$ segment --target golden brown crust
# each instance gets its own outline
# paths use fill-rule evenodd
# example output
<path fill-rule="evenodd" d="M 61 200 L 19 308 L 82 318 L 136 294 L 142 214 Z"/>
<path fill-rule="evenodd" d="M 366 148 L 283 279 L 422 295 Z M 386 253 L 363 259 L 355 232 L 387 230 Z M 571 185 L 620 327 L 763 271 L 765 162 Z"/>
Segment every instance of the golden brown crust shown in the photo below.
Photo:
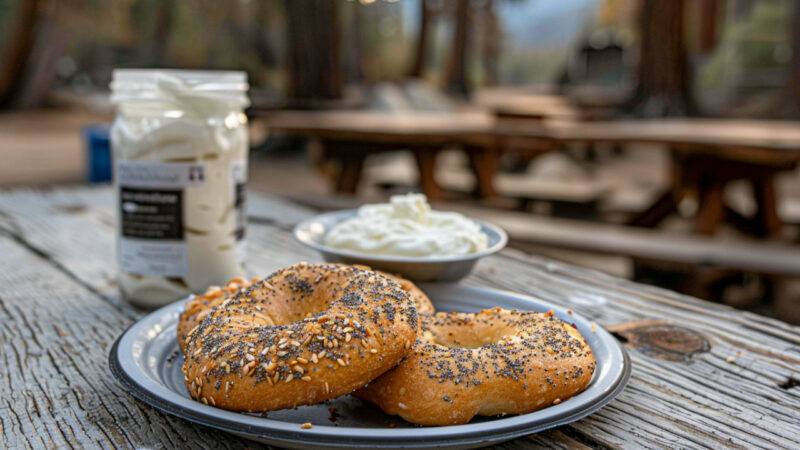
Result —
<path fill-rule="evenodd" d="M 241 277 L 232 279 L 225 287 L 211 286 L 204 294 L 196 296 L 191 300 L 186 303 L 185 309 L 180 317 L 177 329 L 177 337 L 180 349 L 185 353 L 185 345 L 186 337 L 212 309 L 218 306 L 228 299 L 233 297 L 239 290 L 247 288 L 260 279 L 256 277 L 249 281 Z"/>
<path fill-rule="evenodd" d="M 531 412 L 565 400 L 585 389 L 591 379 L 595 366 L 594 358 L 589 347 L 574 327 L 557 319 L 550 313 L 520 312 L 497 308 L 476 314 L 438 313 L 432 316 L 420 316 L 424 333 L 416 342 L 410 355 L 397 367 L 354 394 L 358 397 L 376 404 L 389 414 L 396 414 L 410 422 L 426 425 L 450 425 L 467 423 L 476 415 L 519 414 Z"/>
<path fill-rule="evenodd" d="M 265 411 L 315 403 L 349 393 L 390 369 L 408 352 L 416 336 L 417 313 L 408 293 L 396 283 L 374 272 L 340 265 L 303 263 L 283 269 L 240 291 L 211 310 L 186 336 L 183 370 L 187 387 L 193 398 L 222 408 L 238 411 Z"/>
<path fill-rule="evenodd" d="M 187 334 L 214 308 L 218 306 L 228 299 L 233 297 L 239 290 L 246 289 L 261 280 L 257 276 L 248 281 L 244 277 L 233 278 L 225 287 L 211 286 L 204 294 L 196 296 L 186 304 L 185 309 L 180 317 L 177 329 L 177 337 L 180 349 L 185 353 L 185 342 Z M 404 290 L 408 292 L 416 307 L 419 314 L 432 314 L 436 311 L 428 296 L 412 282 L 403 278 L 399 275 L 394 275 L 380 271 L 374 271 L 385 276 L 398 283 Z M 353 265 L 353 267 L 365 270 L 371 270 L 368 266 L 360 265 Z M 336 264 L 346 267 L 344 264 Z"/>

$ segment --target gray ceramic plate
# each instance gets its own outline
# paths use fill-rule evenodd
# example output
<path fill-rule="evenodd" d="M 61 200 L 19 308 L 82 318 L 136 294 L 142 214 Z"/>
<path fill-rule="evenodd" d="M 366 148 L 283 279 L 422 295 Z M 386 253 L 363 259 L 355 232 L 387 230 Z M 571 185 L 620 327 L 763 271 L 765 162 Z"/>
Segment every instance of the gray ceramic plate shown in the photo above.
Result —
<path fill-rule="evenodd" d="M 396 274 L 402 274 L 405 278 L 416 281 L 455 281 L 467 276 L 480 258 L 495 253 L 506 246 L 508 239 L 507 234 L 497 226 L 471 219 L 479 225 L 488 238 L 488 248 L 481 252 L 460 256 L 436 258 L 421 258 L 386 256 L 365 254 L 332 248 L 323 244 L 324 235 L 339 223 L 356 216 L 358 210 L 352 209 L 321 214 L 308 219 L 296 225 L 294 229 L 294 236 L 301 243 L 320 252 L 326 261 L 368 265 L 372 268 Z"/>
<path fill-rule="evenodd" d="M 182 359 L 176 341 L 176 325 L 184 302 L 176 302 L 147 315 L 129 328 L 114 344 L 109 357 L 112 372 L 132 395 L 161 410 L 187 420 L 273 445 L 296 448 L 395 448 L 400 447 L 423 448 L 473 448 L 501 442 L 579 420 L 610 402 L 626 386 L 630 373 L 630 362 L 625 351 L 609 333 L 599 327 L 592 331 L 592 324 L 586 319 L 534 298 L 507 292 L 448 284 L 421 284 L 421 288 L 430 296 L 439 311 L 477 311 L 483 308 L 498 306 L 511 309 L 542 311 L 554 310 L 557 317 L 576 324 L 594 352 L 597 368 L 589 387 L 582 393 L 559 404 L 526 415 L 478 418 L 465 425 L 438 427 L 416 427 L 395 416 L 388 416 L 375 407 L 347 395 L 318 405 L 271 412 L 265 417 L 222 410 L 190 400 L 181 374 Z M 334 422 L 329 419 L 329 407 L 336 407 L 339 415 Z M 306 430 L 299 428 L 304 422 L 311 422 L 314 427 Z"/>

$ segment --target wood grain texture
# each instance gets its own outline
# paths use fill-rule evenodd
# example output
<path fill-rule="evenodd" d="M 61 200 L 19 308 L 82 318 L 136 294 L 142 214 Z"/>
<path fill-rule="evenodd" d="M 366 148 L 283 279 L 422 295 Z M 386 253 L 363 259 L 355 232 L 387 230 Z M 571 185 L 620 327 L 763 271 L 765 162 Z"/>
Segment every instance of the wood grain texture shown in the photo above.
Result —
<path fill-rule="evenodd" d="M 254 447 L 251 443 L 170 417 L 128 396 L 110 376 L 105 354 L 116 336 L 143 313 L 121 301 L 114 282 L 114 217 L 111 190 L 82 188 L 47 191 L 14 191 L 0 194 L 0 357 L 0 440 L 1 447 L 103 446 L 108 447 Z M 510 449 L 536 447 L 554 448 L 638 446 L 643 447 L 800 447 L 800 327 L 660 289 L 645 286 L 508 249 L 496 256 L 482 261 L 464 284 L 496 287 L 532 295 L 573 310 L 606 327 L 623 325 L 620 330 L 637 329 L 630 322 L 658 321 L 690 330 L 708 340 L 708 351 L 694 352 L 687 361 L 660 360 L 648 349 L 629 348 L 634 367 L 630 384 L 616 400 L 586 419 L 534 436 L 521 438 L 498 447 Z M 288 232 L 295 223 L 315 211 L 266 196 L 249 195 L 248 271 L 262 275 L 301 260 L 318 261 L 320 256 L 296 243 Z"/>
<path fill-rule="evenodd" d="M 42 255 L 19 243 L 4 232 L 0 237 L 0 362 L 0 448 L 124 448 L 157 447 L 230 448 L 246 445 L 242 440 L 204 427 L 196 426 L 164 414 L 128 396 L 111 376 L 106 361 L 110 345 L 133 320 L 115 306 L 97 295 Z"/>

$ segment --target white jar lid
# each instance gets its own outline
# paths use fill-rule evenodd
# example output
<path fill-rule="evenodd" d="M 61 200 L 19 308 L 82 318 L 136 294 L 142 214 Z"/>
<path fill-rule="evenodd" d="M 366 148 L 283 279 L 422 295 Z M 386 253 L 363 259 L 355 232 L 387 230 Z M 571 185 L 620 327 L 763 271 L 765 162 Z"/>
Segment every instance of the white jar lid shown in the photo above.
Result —
<path fill-rule="evenodd" d="M 241 71 L 216 71 L 194 70 L 160 69 L 115 69 L 112 73 L 112 80 L 110 87 L 112 92 L 111 101 L 115 104 L 126 101 L 162 100 L 172 98 L 190 97 L 195 99 L 202 98 L 217 102 L 221 101 L 245 108 L 250 103 L 245 93 L 248 89 L 247 74 Z"/>

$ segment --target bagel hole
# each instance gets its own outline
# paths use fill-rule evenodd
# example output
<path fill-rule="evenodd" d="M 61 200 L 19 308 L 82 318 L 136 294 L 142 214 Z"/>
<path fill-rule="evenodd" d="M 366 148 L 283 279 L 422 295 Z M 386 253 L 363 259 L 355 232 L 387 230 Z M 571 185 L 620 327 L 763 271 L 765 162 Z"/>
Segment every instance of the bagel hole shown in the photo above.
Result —
<path fill-rule="evenodd" d="M 272 286 L 262 287 L 259 297 L 265 298 L 272 293 L 270 308 L 266 308 L 259 313 L 270 318 L 273 323 L 267 325 L 283 326 L 304 320 L 308 317 L 315 317 L 329 310 L 334 300 L 321 289 L 315 289 L 308 288 L 313 285 L 311 278 L 293 277 L 289 281 L 292 286 L 293 293 L 276 290 Z"/>
<path fill-rule="evenodd" d="M 447 347 L 454 348 L 465 348 L 474 349 L 497 343 L 510 336 L 509 330 L 503 328 L 493 329 L 481 328 L 483 329 L 476 329 L 458 330 L 458 332 L 442 330 L 434 335 L 434 343 Z"/>

